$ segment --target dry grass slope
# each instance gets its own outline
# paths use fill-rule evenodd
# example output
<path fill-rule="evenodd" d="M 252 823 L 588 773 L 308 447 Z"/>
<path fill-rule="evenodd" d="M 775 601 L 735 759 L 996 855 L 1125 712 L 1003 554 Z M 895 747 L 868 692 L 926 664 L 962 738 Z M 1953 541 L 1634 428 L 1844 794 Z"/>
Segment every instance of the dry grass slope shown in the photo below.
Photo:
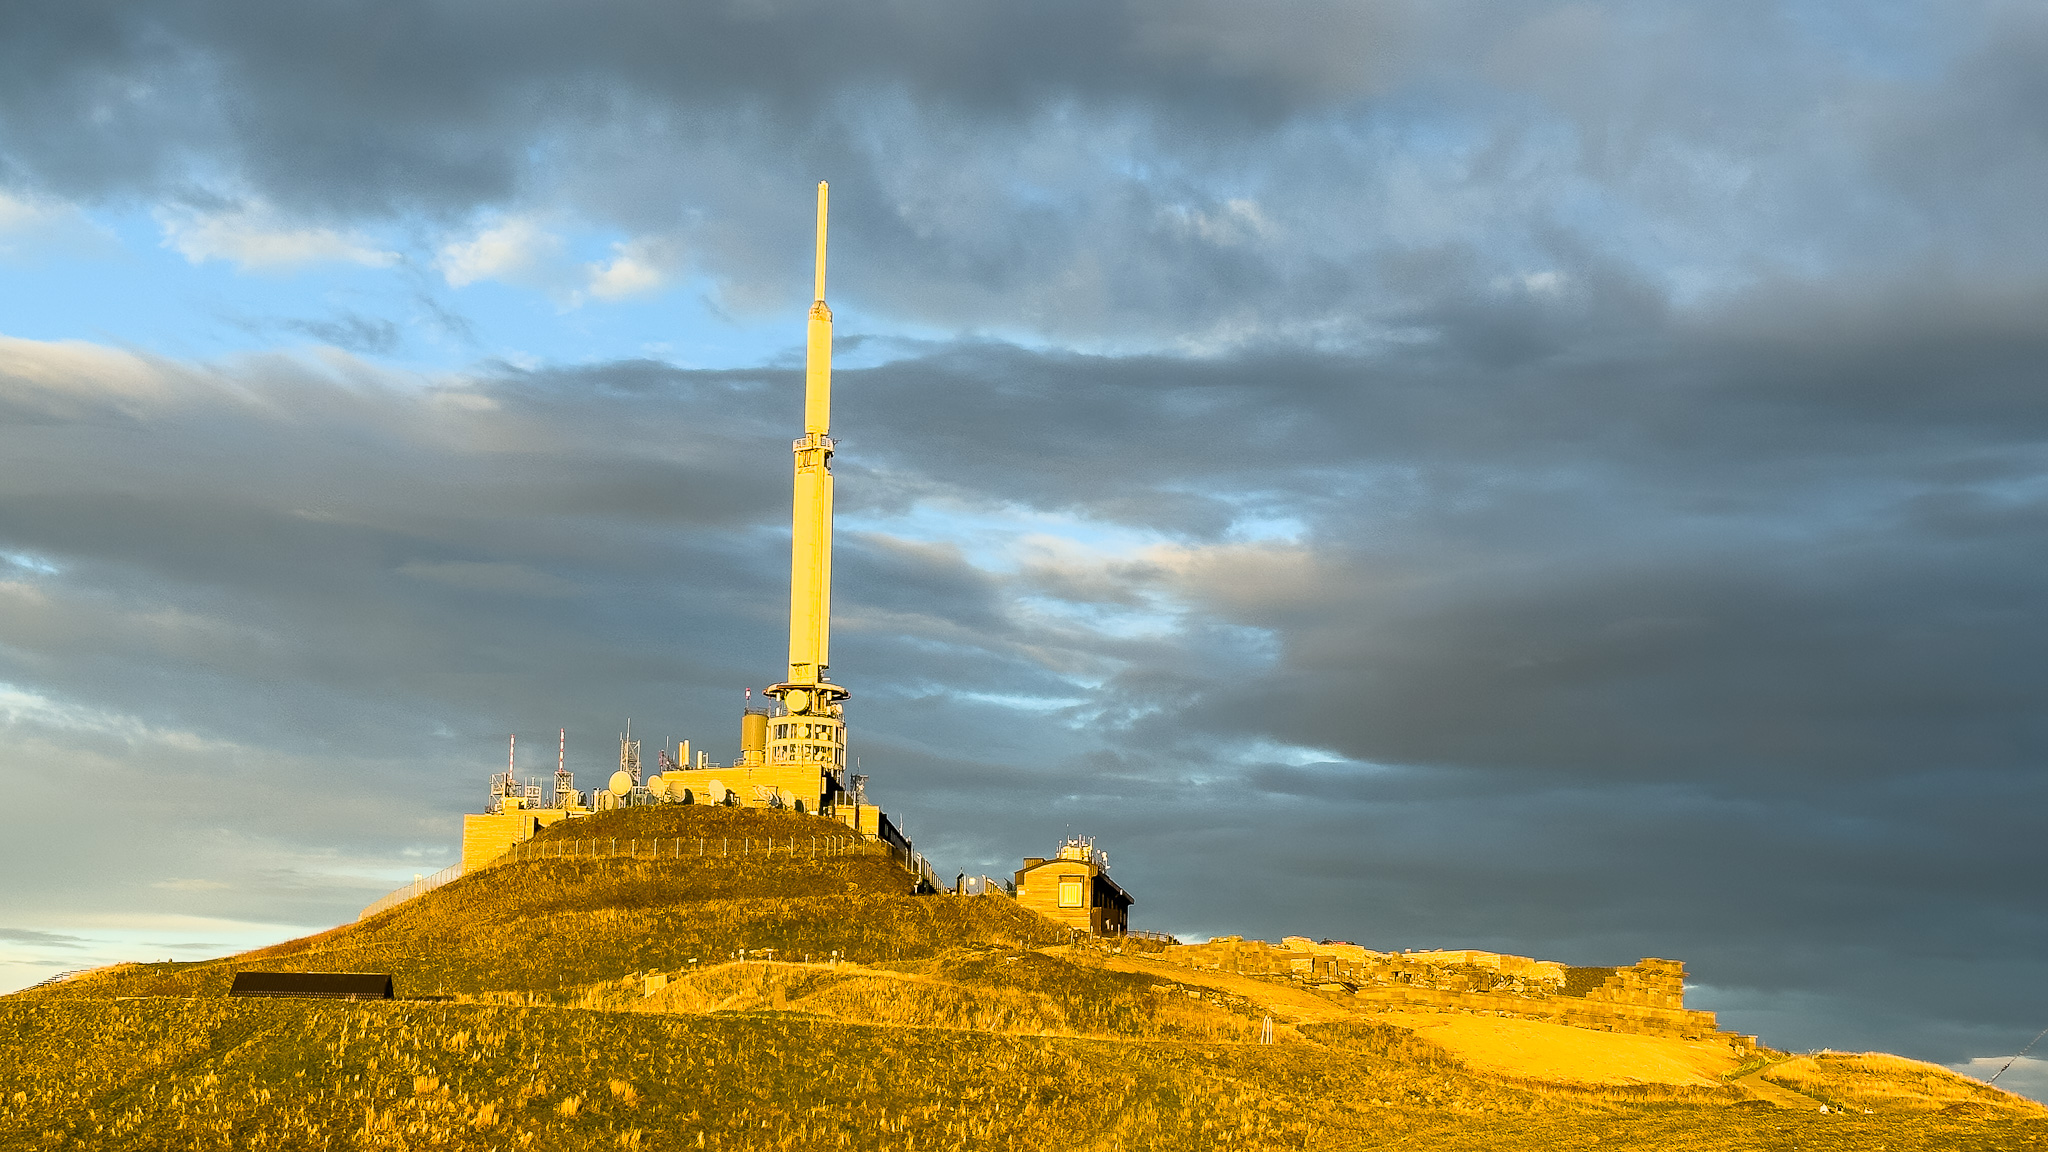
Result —
<path fill-rule="evenodd" d="M 907 875 L 881 856 L 747 855 L 630 862 L 544 862 L 491 868 L 367 921 L 257 952 L 198 965 L 130 965 L 0 1000 L 0 1148 L 189 1149 L 1353 1149 L 1807 1149 L 2048 1148 L 2044 1110 L 1931 1067 L 1891 1057 L 1824 1054 L 1781 1061 L 1765 1072 L 1773 1083 L 1839 1110 L 1779 1110 L 1737 1086 L 1590 1088 L 1485 1073 L 1404 1028 L 1356 1015 L 1332 997 L 1304 1016 L 1299 990 L 1245 980 L 1208 988 L 1068 949 L 1039 950 L 1064 935 L 1002 898 L 911 897 Z M 222 995 L 234 970 L 356 967 L 395 973 L 402 994 L 452 996 L 437 1002 L 236 1001 Z M 796 815 L 673 808 L 622 812 L 580 823 L 576 835 L 804 839 L 816 823 Z M 1267 1010 L 1284 1020 L 1279 1044 L 1251 1043 Z"/>

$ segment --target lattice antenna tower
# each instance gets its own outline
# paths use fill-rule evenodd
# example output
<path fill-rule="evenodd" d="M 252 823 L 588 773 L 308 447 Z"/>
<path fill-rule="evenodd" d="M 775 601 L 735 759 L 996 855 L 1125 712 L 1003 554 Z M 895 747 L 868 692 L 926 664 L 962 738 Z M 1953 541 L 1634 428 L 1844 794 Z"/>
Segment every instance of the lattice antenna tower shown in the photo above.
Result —
<path fill-rule="evenodd" d="M 631 738 L 630 718 L 625 732 L 620 735 L 620 745 L 619 771 L 626 773 L 635 788 L 641 785 L 640 741 Z"/>

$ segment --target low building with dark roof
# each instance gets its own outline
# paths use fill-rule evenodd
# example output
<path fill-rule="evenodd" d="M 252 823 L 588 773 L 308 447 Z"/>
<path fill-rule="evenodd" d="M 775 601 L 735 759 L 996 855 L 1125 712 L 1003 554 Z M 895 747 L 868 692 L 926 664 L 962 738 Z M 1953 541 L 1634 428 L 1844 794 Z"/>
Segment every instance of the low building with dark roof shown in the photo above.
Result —
<path fill-rule="evenodd" d="M 1123 936 L 1128 930 L 1128 910 L 1135 900 L 1108 875 L 1106 858 L 1088 838 L 1076 837 L 1062 844 L 1055 858 L 1028 858 L 1014 876 L 1017 902 L 1065 926 L 1100 936 Z"/>

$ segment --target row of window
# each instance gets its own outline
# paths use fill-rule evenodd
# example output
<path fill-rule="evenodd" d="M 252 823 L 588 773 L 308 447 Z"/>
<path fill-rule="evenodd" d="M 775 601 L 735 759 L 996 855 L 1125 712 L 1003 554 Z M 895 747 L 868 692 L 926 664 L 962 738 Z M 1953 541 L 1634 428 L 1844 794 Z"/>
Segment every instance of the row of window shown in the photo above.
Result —
<path fill-rule="evenodd" d="M 779 740 L 784 739 L 804 739 L 839 740 L 838 727 L 831 724 L 804 722 L 800 723 L 785 723 L 774 725 L 774 738 Z"/>
<path fill-rule="evenodd" d="M 781 744 L 772 746 L 770 760 L 781 763 L 804 762 L 834 763 L 844 766 L 845 748 L 831 745 L 795 745 Z"/>

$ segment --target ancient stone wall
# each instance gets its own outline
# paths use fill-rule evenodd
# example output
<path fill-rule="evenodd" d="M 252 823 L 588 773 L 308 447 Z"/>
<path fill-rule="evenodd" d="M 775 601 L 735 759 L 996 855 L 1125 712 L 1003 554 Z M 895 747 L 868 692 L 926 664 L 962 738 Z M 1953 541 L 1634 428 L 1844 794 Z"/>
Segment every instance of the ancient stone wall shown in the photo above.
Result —
<path fill-rule="evenodd" d="M 1716 1035 L 1715 1015 L 1683 1008 L 1683 964 L 1649 957 L 1629 967 L 1575 968 L 1553 962 L 1473 950 L 1381 953 L 1351 943 L 1324 943 L 1293 936 L 1278 945 L 1229 935 L 1196 945 L 1168 945 L 1159 958 L 1192 968 L 1294 980 L 1330 991 L 1346 992 L 1389 1011 L 1457 1011 L 1507 1014 L 1596 1030 L 1698 1038 Z"/>

